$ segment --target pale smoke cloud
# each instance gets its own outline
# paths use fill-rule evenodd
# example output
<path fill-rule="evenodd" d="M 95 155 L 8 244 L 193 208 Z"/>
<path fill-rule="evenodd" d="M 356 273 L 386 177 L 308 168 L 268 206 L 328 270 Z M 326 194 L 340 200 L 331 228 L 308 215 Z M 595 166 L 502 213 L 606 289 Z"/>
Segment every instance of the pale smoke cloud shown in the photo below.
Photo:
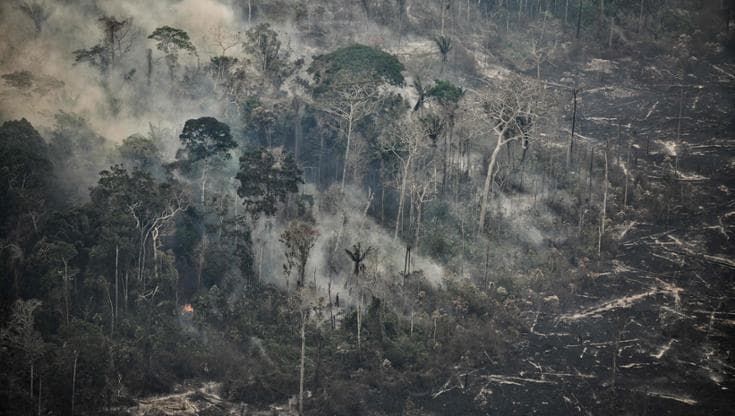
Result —
<path fill-rule="evenodd" d="M 329 191 L 316 196 L 314 215 L 320 235 L 311 251 L 306 272 L 306 280 L 310 285 L 315 279 L 318 290 L 318 295 L 326 298 L 330 275 L 332 280 L 332 295 L 338 293 L 342 301 L 350 304 L 355 300 L 344 285 L 352 270 L 352 264 L 344 250 L 359 242 L 363 248 L 370 246 L 375 250 L 366 260 L 365 292 L 383 296 L 390 295 L 385 292 L 390 285 L 399 279 L 403 270 L 406 245 L 400 239 L 394 240 L 389 232 L 370 218 L 363 215 L 367 200 L 365 193 L 353 187 L 348 187 L 342 205 L 334 212 L 319 211 L 320 198 L 326 198 Z M 282 265 L 285 261 L 284 247 L 278 238 L 288 224 L 279 224 L 261 219 L 253 233 L 256 259 L 256 263 L 262 260 L 261 271 L 263 280 L 286 288 L 286 279 L 282 271 Z M 421 270 L 429 282 L 438 287 L 448 275 L 443 267 L 431 259 L 413 252 L 411 270 L 416 271 Z M 295 270 L 289 278 L 290 289 L 295 283 Z M 304 191 L 308 194 L 317 192 L 308 184 Z"/>
<path fill-rule="evenodd" d="M 26 117 L 41 131 L 46 131 L 53 127 L 53 115 L 60 110 L 76 113 L 85 117 L 96 131 L 113 142 L 119 142 L 130 134 L 147 132 L 149 123 L 176 131 L 189 118 L 220 113 L 221 105 L 211 100 L 193 103 L 171 98 L 165 85 L 149 89 L 143 81 L 145 72 L 145 49 L 153 49 L 156 75 L 164 77 L 165 68 L 155 48 L 155 42 L 146 38 L 157 26 L 168 25 L 187 30 L 198 49 L 206 49 L 206 37 L 212 27 L 234 30 L 241 26 L 231 8 L 215 0 L 153 1 L 135 0 L 101 0 L 63 3 L 51 1 L 40 2 L 51 12 L 40 33 L 36 36 L 31 20 L 15 8 L 13 0 L 0 3 L 0 25 L 3 34 L 0 38 L 0 75 L 18 71 L 31 71 L 36 79 L 44 78 L 63 81 L 64 87 L 53 89 L 45 94 L 18 91 L 0 80 L 0 121 Z M 73 50 L 94 46 L 103 37 L 96 20 L 103 15 L 123 18 L 132 17 L 136 39 L 117 72 L 106 79 L 107 91 L 103 86 L 101 75 L 87 64 L 73 65 Z M 182 65 L 197 65 L 196 57 L 183 56 L 181 60 Z M 122 75 L 134 69 L 136 74 L 132 82 L 123 82 Z M 120 112 L 112 114 L 110 96 L 118 101 Z"/>

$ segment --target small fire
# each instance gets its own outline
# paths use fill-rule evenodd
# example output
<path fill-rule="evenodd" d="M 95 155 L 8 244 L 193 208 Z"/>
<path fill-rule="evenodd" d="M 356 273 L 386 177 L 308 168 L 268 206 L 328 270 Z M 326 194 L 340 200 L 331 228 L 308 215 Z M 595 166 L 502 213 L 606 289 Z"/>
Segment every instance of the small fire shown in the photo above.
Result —
<path fill-rule="evenodd" d="M 193 313 L 194 311 L 194 309 L 192 305 L 190 304 L 184 304 L 181 309 L 182 313 Z"/>

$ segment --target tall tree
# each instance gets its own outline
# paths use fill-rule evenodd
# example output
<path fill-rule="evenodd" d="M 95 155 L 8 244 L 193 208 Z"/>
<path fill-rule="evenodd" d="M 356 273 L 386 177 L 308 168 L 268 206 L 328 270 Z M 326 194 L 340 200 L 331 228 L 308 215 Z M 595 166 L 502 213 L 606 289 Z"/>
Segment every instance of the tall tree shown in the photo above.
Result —
<path fill-rule="evenodd" d="M 44 341 L 34 324 L 35 314 L 42 303 L 36 299 L 18 300 L 12 305 L 11 315 L 4 328 L 0 329 L 0 351 L 3 351 L 3 358 L 8 358 L 3 365 L 12 366 L 22 363 L 29 369 L 29 395 L 32 400 L 34 393 L 34 371 L 37 360 L 42 357 L 45 347 Z"/>
<path fill-rule="evenodd" d="M 382 138 L 380 143 L 383 152 L 389 153 L 399 161 L 400 167 L 399 202 L 394 231 L 394 240 L 398 237 L 401 222 L 404 215 L 405 199 L 407 188 L 412 171 L 414 160 L 422 150 L 426 148 L 424 131 L 419 121 L 409 121 L 400 123 L 393 128 L 388 135 Z"/>
<path fill-rule="evenodd" d="M 148 38 L 157 41 L 157 49 L 165 54 L 165 58 L 169 72 L 171 81 L 174 80 L 176 68 L 178 67 L 179 52 L 186 52 L 195 56 L 197 55 L 196 49 L 190 40 L 188 33 L 183 30 L 167 26 L 163 26 L 154 30 Z"/>
<path fill-rule="evenodd" d="M 329 93 L 321 96 L 320 109 L 327 114 L 335 118 L 337 122 L 337 128 L 341 130 L 345 141 L 345 146 L 340 189 L 343 193 L 350 161 L 350 153 L 353 146 L 352 142 L 356 127 L 358 123 L 375 112 L 380 105 L 381 94 L 376 85 L 368 81 L 363 82 L 345 79 L 335 83 L 335 89 Z"/>
<path fill-rule="evenodd" d="M 403 86 L 405 82 L 402 73 L 404 66 L 396 57 L 378 49 L 358 44 L 342 48 L 328 54 L 316 56 L 308 71 L 313 76 L 316 83 L 312 91 L 320 109 L 337 120 L 337 126 L 345 138 L 345 154 L 340 189 L 344 191 L 354 131 L 358 122 L 373 114 L 380 106 L 386 95 L 380 90 L 384 85 Z"/>
<path fill-rule="evenodd" d="M 260 214 L 271 216 L 277 212 L 279 203 L 284 203 L 289 195 L 298 191 L 298 185 L 303 183 L 302 172 L 298 166 L 292 154 L 278 154 L 263 148 L 245 151 L 240 159 L 240 168 L 235 178 L 239 181 L 238 194 L 243 200 L 243 204 L 255 218 Z"/>
<path fill-rule="evenodd" d="M 352 246 L 352 250 L 345 249 L 345 251 L 353 263 L 352 284 L 356 289 L 357 303 L 357 337 L 358 351 L 361 351 L 361 335 L 362 293 L 360 283 L 360 276 L 365 270 L 364 262 L 367 257 L 373 250 L 371 246 L 363 249 L 360 242 Z"/>
<path fill-rule="evenodd" d="M 229 151 L 237 146 L 231 135 L 229 126 L 212 117 L 202 117 L 200 118 L 187 120 L 179 137 L 183 146 L 177 153 L 177 159 L 182 162 L 177 165 L 189 171 L 196 166 L 199 170 L 201 194 L 200 202 L 204 207 L 205 201 L 205 194 L 209 172 L 213 162 L 231 159 Z"/>
<path fill-rule="evenodd" d="M 87 49 L 80 49 L 73 52 L 75 63 L 80 63 L 85 62 L 96 68 L 104 75 L 108 74 L 110 70 L 116 67 L 122 58 L 132 47 L 137 34 L 132 29 L 132 18 L 127 18 L 119 19 L 113 16 L 103 16 L 98 19 L 99 26 L 103 33 L 103 39 L 97 44 Z"/>
<path fill-rule="evenodd" d="M 243 45 L 245 50 L 252 54 L 257 59 L 259 69 L 265 76 L 271 79 L 274 83 L 278 84 L 282 78 L 282 72 L 285 68 L 286 60 L 281 50 L 281 43 L 278 37 L 278 33 L 273 30 L 268 23 L 262 23 L 251 29 L 246 32 L 246 40 Z"/>
<path fill-rule="evenodd" d="M 502 147 L 514 141 L 518 141 L 527 137 L 532 120 L 535 116 L 534 107 L 538 102 L 536 86 L 519 79 L 516 79 L 493 90 L 490 94 L 483 98 L 480 105 L 485 116 L 489 117 L 489 122 L 495 135 L 495 145 L 489 157 L 487 171 L 482 191 L 478 232 L 482 233 L 484 229 L 490 190 L 494 179 L 496 161 Z"/>
<path fill-rule="evenodd" d="M 453 145 L 453 137 L 456 120 L 457 111 L 459 108 L 460 102 L 466 93 L 464 89 L 445 80 L 436 80 L 433 86 L 426 91 L 426 97 L 433 100 L 438 103 L 442 111 L 444 119 L 443 125 L 446 126 L 444 137 L 444 145 L 442 181 L 442 192 L 444 192 L 446 186 L 448 173 L 450 152 Z"/>

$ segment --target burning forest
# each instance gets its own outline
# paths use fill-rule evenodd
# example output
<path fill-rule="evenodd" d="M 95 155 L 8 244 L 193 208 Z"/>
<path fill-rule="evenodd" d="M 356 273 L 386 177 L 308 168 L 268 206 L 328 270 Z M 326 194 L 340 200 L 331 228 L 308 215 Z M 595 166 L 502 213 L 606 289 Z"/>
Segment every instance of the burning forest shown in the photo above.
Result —
<path fill-rule="evenodd" d="M 222 0 L 5 0 L 0 7 L 0 415 L 647 415 L 724 415 L 732 413 L 735 368 L 735 7 L 719 0 L 448 1 Z"/>

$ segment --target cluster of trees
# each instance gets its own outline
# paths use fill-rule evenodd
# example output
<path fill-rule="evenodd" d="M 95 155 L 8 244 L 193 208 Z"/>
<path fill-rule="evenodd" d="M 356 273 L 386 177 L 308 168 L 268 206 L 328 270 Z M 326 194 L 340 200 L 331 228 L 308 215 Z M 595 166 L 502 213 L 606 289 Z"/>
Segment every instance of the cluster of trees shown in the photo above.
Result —
<path fill-rule="evenodd" d="M 222 380 L 226 398 L 265 406 L 299 393 L 299 413 L 352 414 L 369 409 L 410 415 L 437 404 L 425 398 L 449 378 L 461 379 L 457 413 L 474 411 L 471 368 L 502 366 L 512 354 L 511 346 L 525 330 L 519 311 L 543 302 L 535 293 L 573 283 L 581 273 L 572 263 L 587 257 L 602 258 L 614 250 L 607 229 L 635 205 L 653 207 L 637 214 L 653 221 L 671 207 L 645 202 L 645 184 L 636 169 L 639 152 L 622 132 L 614 142 L 582 145 L 575 135 L 577 89 L 544 83 L 541 68 L 557 52 L 551 23 L 577 28 L 568 36 L 579 37 L 596 26 L 605 30 L 609 44 L 624 39 L 631 9 L 637 5 L 639 30 L 658 30 L 645 23 L 659 1 L 509 1 L 447 2 L 426 2 L 426 13 L 410 12 L 406 2 L 360 1 L 366 19 L 397 27 L 398 41 L 410 30 L 420 34 L 423 20 L 432 20 L 437 71 L 420 74 L 386 50 L 360 44 L 343 45 L 305 61 L 282 44 L 282 36 L 266 22 L 239 33 L 215 27 L 210 34 L 212 57 L 182 29 L 165 25 L 143 35 L 131 18 L 101 16 L 99 42 L 73 52 L 74 63 L 96 68 L 110 115 L 154 109 L 153 97 L 164 93 L 174 109 L 180 101 L 218 104 L 209 116 L 194 118 L 177 127 L 176 154 L 165 154 L 172 135 L 155 125 L 112 146 L 79 115 L 59 112 L 46 141 L 26 119 L 6 122 L 0 127 L 0 359 L 0 402 L 8 413 L 100 414 L 131 405 L 141 395 L 170 391 L 177 380 Z M 510 74 L 488 83 L 473 80 L 456 62 L 463 50 L 461 25 L 489 23 L 507 30 L 517 23 L 533 25 L 531 40 L 511 61 L 529 76 Z M 403 270 L 376 266 L 392 255 L 360 230 L 347 234 L 351 195 L 367 196 L 363 214 L 407 250 Z M 546 231 L 572 233 L 562 253 L 553 240 L 526 240 L 517 224 L 533 216 Z M 320 43 L 324 11 L 305 1 L 296 19 Z M 263 270 L 263 239 L 271 238 L 274 228 L 283 254 L 282 273 Z M 441 262 L 449 278 L 438 288 L 410 259 L 419 254 Z M 21 2 L 19 7 L 40 34 L 48 15 L 39 3 Z M 40 81 L 29 72 L 2 75 L 9 86 L 26 89 Z M 118 95 L 118 85 L 135 86 L 138 96 L 133 105 Z M 326 230 L 320 222 L 327 214 L 340 218 L 340 230 Z M 248 1 L 248 18 L 266 13 L 266 5 Z M 317 283 L 316 272 L 330 275 L 327 290 Z M 342 302 L 332 278 L 345 280 Z M 143 69 L 130 55 L 145 49 Z M 330 254 L 314 251 L 321 238 Z M 549 211 L 557 223 L 541 224 Z M 557 125 L 569 121 L 571 136 Z"/>
<path fill-rule="evenodd" d="M 26 120 L 5 122 L 0 128 L 1 157 L 3 162 L 2 257 L 2 309 L 5 324 L 2 335 L 3 377 L 8 380 L 3 389 L 4 400 L 17 412 L 41 408 L 67 413 L 74 409 L 93 409 L 116 402 L 125 388 L 131 391 L 153 391 L 171 388 L 156 367 L 161 353 L 177 353 L 166 349 L 165 344 L 184 340 L 174 325 L 181 304 L 197 293 L 217 286 L 238 285 L 219 276 L 226 258 L 240 258 L 240 271 L 246 287 L 253 287 L 251 263 L 247 262 L 247 252 L 252 249 L 248 216 L 229 213 L 230 204 L 221 202 L 237 193 L 250 216 L 273 215 L 278 205 L 285 203 L 301 181 L 301 173 L 290 155 L 278 155 L 264 149 L 243 150 L 237 188 L 229 189 L 236 181 L 227 179 L 222 170 L 236 145 L 228 126 L 209 116 L 187 121 L 180 136 L 182 146 L 175 162 L 163 165 L 155 143 L 144 136 L 131 136 L 113 150 L 113 156 L 121 162 L 101 171 L 86 204 L 70 203 L 55 191 L 63 178 L 54 178 L 55 163 L 74 163 L 74 158 L 83 158 L 83 146 L 51 156 L 51 150 L 64 145 L 64 125 L 48 145 Z M 26 380 L 21 383 L 13 380 L 21 376 Z M 248 174 L 255 167 L 259 175 Z"/>

